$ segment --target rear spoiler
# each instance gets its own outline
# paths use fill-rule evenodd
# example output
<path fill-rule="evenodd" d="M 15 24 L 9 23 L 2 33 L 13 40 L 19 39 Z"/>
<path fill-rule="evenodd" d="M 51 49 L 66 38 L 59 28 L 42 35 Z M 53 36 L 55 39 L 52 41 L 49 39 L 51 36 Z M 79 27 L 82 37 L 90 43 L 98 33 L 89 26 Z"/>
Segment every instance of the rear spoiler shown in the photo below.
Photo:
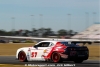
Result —
<path fill-rule="evenodd" d="M 87 44 L 92 44 L 94 42 L 86 41 L 73 41 L 71 42 L 76 44 L 79 43 L 83 43 L 84 45 Z"/>
<path fill-rule="evenodd" d="M 83 43 L 83 45 L 88 44 L 96 43 L 100 43 L 100 40 L 74 40 L 70 42 L 77 44 L 78 43 Z"/>

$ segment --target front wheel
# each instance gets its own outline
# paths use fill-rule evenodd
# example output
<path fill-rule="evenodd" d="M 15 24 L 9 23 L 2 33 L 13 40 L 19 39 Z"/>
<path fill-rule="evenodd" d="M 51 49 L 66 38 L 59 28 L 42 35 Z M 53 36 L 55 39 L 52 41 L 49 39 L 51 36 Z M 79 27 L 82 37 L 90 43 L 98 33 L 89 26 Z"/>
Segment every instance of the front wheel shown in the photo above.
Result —
<path fill-rule="evenodd" d="M 18 55 L 18 57 L 19 61 L 23 62 L 27 62 L 27 58 L 25 52 L 24 51 L 20 51 Z"/>
<path fill-rule="evenodd" d="M 51 61 L 55 63 L 62 62 L 62 59 L 59 53 L 55 52 L 51 55 Z"/>

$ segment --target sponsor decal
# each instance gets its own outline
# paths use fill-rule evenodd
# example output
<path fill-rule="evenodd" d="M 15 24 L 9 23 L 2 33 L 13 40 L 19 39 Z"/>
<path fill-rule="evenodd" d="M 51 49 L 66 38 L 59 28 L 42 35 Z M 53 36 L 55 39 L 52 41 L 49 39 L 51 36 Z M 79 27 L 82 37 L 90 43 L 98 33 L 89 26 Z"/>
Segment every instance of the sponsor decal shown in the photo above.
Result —
<path fill-rule="evenodd" d="M 27 59 L 29 60 L 30 59 L 30 55 L 28 51 L 27 53 Z"/>

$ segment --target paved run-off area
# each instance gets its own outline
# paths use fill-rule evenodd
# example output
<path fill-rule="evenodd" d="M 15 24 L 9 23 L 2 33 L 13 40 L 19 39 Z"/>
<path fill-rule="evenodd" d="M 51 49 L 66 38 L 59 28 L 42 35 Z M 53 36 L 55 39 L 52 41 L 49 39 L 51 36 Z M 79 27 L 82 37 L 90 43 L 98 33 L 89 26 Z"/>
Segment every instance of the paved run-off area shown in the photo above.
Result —
<path fill-rule="evenodd" d="M 72 66 L 68 66 L 71 65 L 75 67 L 99 67 L 100 61 L 96 60 L 90 60 L 84 61 L 84 62 L 80 64 L 75 64 L 74 62 L 66 61 L 68 62 L 58 63 L 54 64 L 56 63 L 45 62 L 39 61 L 25 62 L 21 62 L 15 59 L 15 56 L 0 56 L 0 64 L 12 64 L 14 65 L 10 67 L 20 67 L 18 66 L 22 65 L 22 67 L 28 67 L 26 66 L 31 67 L 35 66 L 39 66 L 43 67 L 41 66 L 45 67 L 43 66 L 48 67 L 56 67 L 54 66 L 58 67 L 70 67 Z M 6 66 L 5 67 L 8 65 L 0 65 L 0 67 Z M 9 65 L 7 66 L 9 67 Z M 65 65 L 66 66 L 64 66 L 64 65 Z"/>

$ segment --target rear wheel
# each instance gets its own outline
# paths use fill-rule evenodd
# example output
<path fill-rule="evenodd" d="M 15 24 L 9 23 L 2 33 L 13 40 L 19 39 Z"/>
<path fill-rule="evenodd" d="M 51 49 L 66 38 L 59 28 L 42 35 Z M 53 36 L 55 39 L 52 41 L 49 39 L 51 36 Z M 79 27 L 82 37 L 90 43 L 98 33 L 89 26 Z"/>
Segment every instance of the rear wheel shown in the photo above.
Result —
<path fill-rule="evenodd" d="M 82 60 L 74 60 L 75 63 L 82 63 L 84 61 Z"/>
<path fill-rule="evenodd" d="M 51 56 L 51 61 L 55 63 L 62 62 L 62 60 L 60 54 L 56 52 L 54 52 Z"/>
<path fill-rule="evenodd" d="M 20 51 L 18 55 L 18 57 L 19 61 L 23 62 L 27 62 L 27 58 L 25 52 L 24 51 Z"/>

